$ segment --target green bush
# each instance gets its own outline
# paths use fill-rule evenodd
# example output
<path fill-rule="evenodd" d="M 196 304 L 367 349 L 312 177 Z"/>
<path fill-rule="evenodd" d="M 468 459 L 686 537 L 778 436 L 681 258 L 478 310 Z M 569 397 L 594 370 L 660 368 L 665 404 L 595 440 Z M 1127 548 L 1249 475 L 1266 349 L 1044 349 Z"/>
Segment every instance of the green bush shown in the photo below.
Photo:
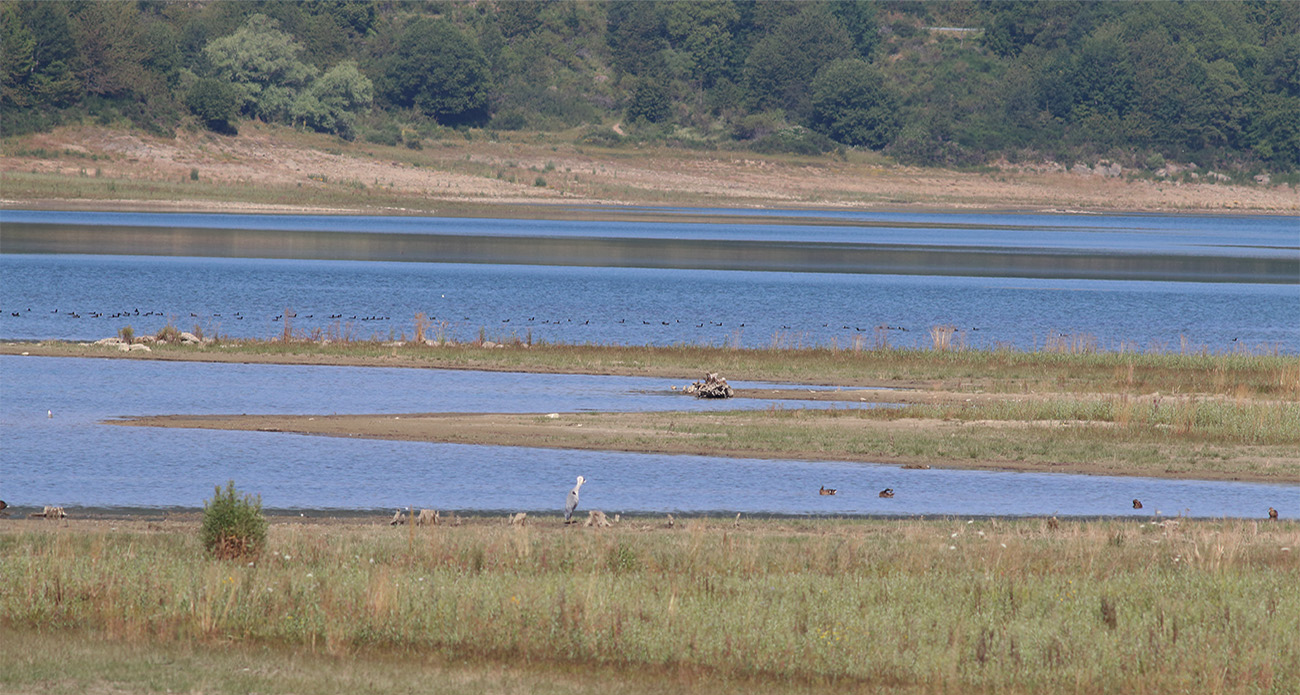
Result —
<path fill-rule="evenodd" d="M 265 546 L 267 522 L 262 513 L 260 496 L 238 495 L 232 479 L 224 491 L 217 485 L 213 499 L 205 503 L 201 534 L 202 543 L 205 549 L 222 559 L 231 559 L 247 556 L 257 556 Z"/>
<path fill-rule="evenodd" d="M 134 333 L 133 328 L 129 325 L 128 325 L 118 330 L 119 337 L 128 345 L 132 343 L 134 339 Z"/>

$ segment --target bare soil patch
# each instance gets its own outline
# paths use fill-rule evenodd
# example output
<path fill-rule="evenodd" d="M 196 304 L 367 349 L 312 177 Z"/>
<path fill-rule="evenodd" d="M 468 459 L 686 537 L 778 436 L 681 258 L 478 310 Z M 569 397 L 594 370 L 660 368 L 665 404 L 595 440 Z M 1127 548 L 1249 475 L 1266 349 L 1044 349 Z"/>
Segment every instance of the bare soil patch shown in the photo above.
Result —
<path fill-rule="evenodd" d="M 193 171 L 205 182 L 248 187 L 299 187 L 340 191 L 340 205 L 306 207 L 311 212 L 410 212 L 441 203 L 469 203 L 502 206 L 706 204 L 737 208 L 796 207 L 889 209 L 1005 209 L 1065 211 L 1225 211 L 1293 213 L 1300 209 L 1300 194 L 1287 184 L 1247 186 L 1142 180 L 1009 165 L 983 173 L 899 166 L 873 154 L 851 153 L 847 158 L 766 156 L 745 152 L 676 150 L 666 148 L 606 149 L 559 141 L 539 141 L 530 135 L 506 134 L 495 140 L 455 138 L 426 144 L 421 151 L 354 142 L 272 126 L 245 124 L 237 137 L 183 131 L 172 139 L 86 125 L 9 139 L 0 162 L 0 176 L 17 172 L 52 174 L 73 179 L 90 175 L 137 181 L 182 181 Z M 242 212 L 302 212 L 300 206 L 246 204 L 206 200 L 199 186 L 191 200 L 82 200 L 74 193 L 51 200 L 5 199 L 7 207 L 57 207 L 75 205 L 121 209 L 182 209 Z"/>

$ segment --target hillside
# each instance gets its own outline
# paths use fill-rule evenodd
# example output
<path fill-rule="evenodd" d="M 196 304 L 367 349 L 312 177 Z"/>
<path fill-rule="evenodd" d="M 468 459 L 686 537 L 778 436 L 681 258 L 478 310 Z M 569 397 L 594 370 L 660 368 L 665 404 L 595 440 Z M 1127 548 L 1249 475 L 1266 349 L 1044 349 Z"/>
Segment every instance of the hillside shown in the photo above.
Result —
<path fill-rule="evenodd" d="M 761 155 L 750 152 L 704 151 L 656 146 L 621 148 L 593 146 L 562 134 L 465 132 L 412 149 L 301 132 L 292 128 L 245 122 L 237 137 L 184 129 L 171 138 L 128 129 L 81 125 L 5 139 L 0 164 L 2 206 L 10 208 L 86 208 L 95 209 L 365 212 L 383 214 L 593 215 L 568 207 L 593 205 L 677 205 L 742 208 L 959 209 L 1189 211 L 1238 211 L 1296 214 L 1300 209 L 1300 194 L 1289 184 L 1236 185 L 1219 181 L 1212 171 L 1186 171 L 1167 181 L 1138 172 L 1006 165 L 965 170 L 903 166 L 874 153 L 847 152 L 844 156 Z"/>

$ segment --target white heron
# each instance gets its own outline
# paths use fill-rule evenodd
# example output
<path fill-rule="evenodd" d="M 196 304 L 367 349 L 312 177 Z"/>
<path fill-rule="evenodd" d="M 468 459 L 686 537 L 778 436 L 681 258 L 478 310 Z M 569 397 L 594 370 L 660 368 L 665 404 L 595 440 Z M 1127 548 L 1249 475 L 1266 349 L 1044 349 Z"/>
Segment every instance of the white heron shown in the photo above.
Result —
<path fill-rule="evenodd" d="M 565 524 L 571 523 L 571 518 L 574 511 L 577 507 L 579 503 L 579 491 L 586 479 L 580 475 L 577 478 L 575 487 L 568 493 L 565 506 Z"/>

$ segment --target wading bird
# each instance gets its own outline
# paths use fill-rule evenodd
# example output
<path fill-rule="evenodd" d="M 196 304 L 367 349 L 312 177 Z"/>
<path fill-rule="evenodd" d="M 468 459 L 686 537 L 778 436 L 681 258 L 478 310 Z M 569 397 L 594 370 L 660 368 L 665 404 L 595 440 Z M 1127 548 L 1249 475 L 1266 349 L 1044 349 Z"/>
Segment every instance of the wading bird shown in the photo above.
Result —
<path fill-rule="evenodd" d="M 571 523 L 572 514 L 579 504 L 579 492 L 580 488 L 584 483 L 586 479 L 580 475 L 577 478 L 575 487 L 568 493 L 565 506 L 565 524 Z"/>

